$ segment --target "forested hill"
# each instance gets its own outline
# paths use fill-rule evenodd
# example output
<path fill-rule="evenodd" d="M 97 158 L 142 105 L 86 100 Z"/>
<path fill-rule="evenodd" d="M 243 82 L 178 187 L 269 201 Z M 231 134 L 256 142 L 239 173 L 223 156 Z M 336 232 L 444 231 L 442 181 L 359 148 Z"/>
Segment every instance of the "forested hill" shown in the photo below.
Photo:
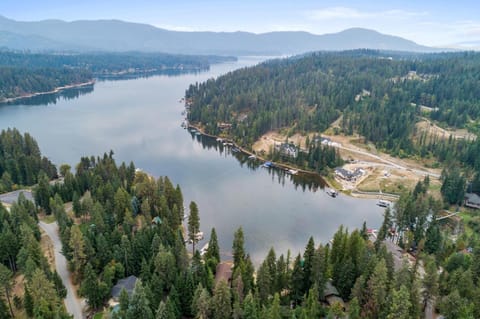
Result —
<path fill-rule="evenodd" d="M 42 92 L 50 92 L 59 87 L 79 84 L 92 81 L 94 77 L 109 77 L 140 76 L 166 72 L 190 72 L 208 69 L 211 64 L 235 59 L 231 57 L 174 55 L 159 53 L 101 53 L 79 54 L 47 54 L 5 51 L 0 51 L 0 101 Z"/>
<path fill-rule="evenodd" d="M 190 106 L 189 120 L 203 124 L 208 133 L 220 134 L 220 123 L 232 124 L 229 134 L 242 144 L 248 146 L 269 130 L 285 128 L 301 132 L 322 132 L 342 115 L 341 128 L 347 135 L 357 131 L 378 146 L 395 154 L 414 154 L 432 146 L 413 142 L 411 138 L 415 130 L 415 123 L 420 115 L 427 116 L 446 126 L 476 128 L 480 114 L 480 54 L 474 52 L 415 55 L 405 55 L 364 50 L 330 53 L 317 53 L 286 59 L 269 61 L 254 67 L 242 69 L 203 83 L 191 85 L 185 94 Z"/>

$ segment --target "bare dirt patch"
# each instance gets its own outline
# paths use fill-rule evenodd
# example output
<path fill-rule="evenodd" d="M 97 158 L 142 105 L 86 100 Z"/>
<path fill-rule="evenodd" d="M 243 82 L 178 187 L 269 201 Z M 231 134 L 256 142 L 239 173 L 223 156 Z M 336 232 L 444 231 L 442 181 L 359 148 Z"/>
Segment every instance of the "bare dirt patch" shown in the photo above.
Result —
<path fill-rule="evenodd" d="M 426 132 L 428 136 L 436 136 L 443 139 L 447 139 L 451 136 L 455 139 L 465 139 L 472 140 L 476 139 L 476 135 L 472 133 L 468 132 L 468 130 L 464 129 L 445 129 L 438 126 L 432 122 L 426 119 L 424 119 L 416 124 L 417 134 L 418 135 L 422 133 Z"/>

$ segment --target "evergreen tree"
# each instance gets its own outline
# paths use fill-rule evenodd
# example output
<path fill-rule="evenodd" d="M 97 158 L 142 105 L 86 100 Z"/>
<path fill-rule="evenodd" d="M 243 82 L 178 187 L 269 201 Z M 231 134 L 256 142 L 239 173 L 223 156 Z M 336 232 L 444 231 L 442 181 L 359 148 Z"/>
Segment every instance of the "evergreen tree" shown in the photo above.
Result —
<path fill-rule="evenodd" d="M 280 297 L 278 293 L 275 293 L 272 304 L 271 305 L 269 309 L 269 314 L 268 319 L 280 319 L 282 318 L 280 306 Z"/>
<path fill-rule="evenodd" d="M 409 293 L 407 288 L 403 284 L 398 291 L 396 290 L 392 292 L 392 300 L 387 318 L 388 319 L 409 319 L 411 314 L 410 311 L 411 304 L 409 300 Z"/>
<path fill-rule="evenodd" d="M 304 278 L 304 286 L 303 286 L 306 291 L 308 291 L 313 283 L 314 283 L 313 272 L 313 266 L 315 251 L 315 246 L 314 242 L 313 237 L 310 237 L 308 242 L 303 256 L 304 262 L 303 270 Z"/>
<path fill-rule="evenodd" d="M 220 280 L 216 285 L 212 299 L 212 311 L 213 315 L 212 316 L 213 319 L 227 319 L 231 318 L 232 309 L 231 300 L 231 294 L 230 289 L 227 284 L 224 280 Z"/>
<path fill-rule="evenodd" d="M 425 264 L 425 273 L 424 277 L 422 281 L 423 285 L 422 296 L 423 310 L 425 310 L 428 305 L 433 303 L 438 294 L 438 277 L 437 268 L 433 260 L 428 260 Z"/>
<path fill-rule="evenodd" d="M 195 244 L 199 241 L 197 233 L 198 234 L 200 230 L 200 222 L 197 204 L 196 203 L 192 201 L 190 204 L 190 214 L 188 218 L 188 236 L 189 240 L 192 244 L 192 254 L 196 253 L 195 252 Z"/>
<path fill-rule="evenodd" d="M 234 234 L 233 246 L 232 248 L 233 254 L 234 268 L 234 272 L 239 268 L 241 269 L 243 263 L 245 258 L 244 240 L 244 236 L 242 227 L 240 227 Z"/>
<path fill-rule="evenodd" d="M 258 314 L 258 309 L 254 297 L 250 291 L 245 298 L 243 305 L 243 311 L 244 319 L 259 319 Z"/>
<path fill-rule="evenodd" d="M 10 312 L 12 319 L 14 315 L 11 302 L 11 293 L 13 284 L 12 273 L 7 267 L 2 264 L 0 264 L 0 285 L 7 300 Z"/>
<path fill-rule="evenodd" d="M 164 301 L 161 301 L 157 310 L 156 314 L 155 319 L 176 319 L 175 314 L 171 309 L 169 309 Z"/>
<path fill-rule="evenodd" d="M 211 270 L 214 272 L 216 271 L 216 267 L 217 265 L 220 261 L 220 251 L 216 232 L 215 228 L 212 228 L 208 248 L 205 254 L 205 259 Z"/>
<path fill-rule="evenodd" d="M 145 291 L 141 282 L 137 280 L 126 314 L 126 319 L 135 319 L 139 318 L 146 319 L 153 319 L 153 315 L 150 307 L 149 302 L 146 296 Z"/>

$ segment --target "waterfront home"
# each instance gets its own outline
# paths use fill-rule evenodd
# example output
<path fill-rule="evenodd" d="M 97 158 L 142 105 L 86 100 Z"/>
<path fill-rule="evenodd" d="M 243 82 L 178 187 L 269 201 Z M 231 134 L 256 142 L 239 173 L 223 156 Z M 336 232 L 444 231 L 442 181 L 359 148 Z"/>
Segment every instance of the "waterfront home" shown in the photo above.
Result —
<path fill-rule="evenodd" d="M 279 144 L 275 145 L 275 148 L 283 155 L 295 158 L 298 156 L 298 148 L 292 143 L 281 143 L 283 144 Z"/>
<path fill-rule="evenodd" d="M 340 178 L 346 181 L 354 182 L 359 178 L 365 174 L 365 170 L 361 168 L 358 168 L 354 170 L 356 171 L 352 171 L 339 167 L 335 169 L 335 175 Z"/>

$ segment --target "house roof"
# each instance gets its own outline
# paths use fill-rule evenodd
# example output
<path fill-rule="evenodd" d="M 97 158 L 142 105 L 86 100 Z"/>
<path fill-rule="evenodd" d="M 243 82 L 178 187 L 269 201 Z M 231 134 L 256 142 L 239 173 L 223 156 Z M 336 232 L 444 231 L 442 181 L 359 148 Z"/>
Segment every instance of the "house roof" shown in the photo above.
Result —
<path fill-rule="evenodd" d="M 120 292 L 124 289 L 126 290 L 129 296 L 131 296 L 135 287 L 136 282 L 139 281 L 137 277 L 133 275 L 123 279 L 120 279 L 117 283 L 111 290 L 111 294 L 113 298 L 117 298 L 120 296 Z"/>
<path fill-rule="evenodd" d="M 480 196 L 475 193 L 466 193 L 465 196 L 468 202 L 478 205 L 480 205 Z"/>
<path fill-rule="evenodd" d="M 338 296 L 340 295 L 336 287 L 334 286 L 333 285 L 331 280 L 328 280 L 325 286 L 324 292 L 323 294 L 323 298 L 325 299 L 330 296 Z"/>
<path fill-rule="evenodd" d="M 222 262 L 217 265 L 216 270 L 215 283 L 217 283 L 221 280 L 225 280 L 227 283 L 231 280 L 232 276 L 232 270 L 233 264 L 228 262 Z"/>

